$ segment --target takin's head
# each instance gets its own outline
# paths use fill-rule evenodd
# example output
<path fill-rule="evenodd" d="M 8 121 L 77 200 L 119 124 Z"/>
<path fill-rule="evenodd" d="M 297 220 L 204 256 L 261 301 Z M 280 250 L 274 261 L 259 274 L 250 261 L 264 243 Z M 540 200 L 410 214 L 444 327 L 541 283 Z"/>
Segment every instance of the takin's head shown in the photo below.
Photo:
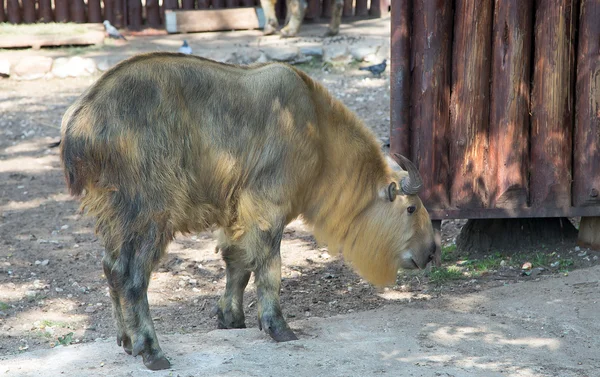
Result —
<path fill-rule="evenodd" d="M 350 237 L 346 238 L 342 247 L 344 256 L 356 269 L 361 275 L 375 285 L 389 285 L 395 282 L 398 269 L 422 269 L 435 258 L 436 246 L 433 227 L 428 213 L 417 194 L 422 186 L 422 180 L 416 167 L 405 157 L 396 155 L 406 170 L 401 170 L 396 162 L 389 158 L 388 163 L 393 170 L 391 181 L 379 189 L 378 196 L 358 217 L 353 223 Z"/>

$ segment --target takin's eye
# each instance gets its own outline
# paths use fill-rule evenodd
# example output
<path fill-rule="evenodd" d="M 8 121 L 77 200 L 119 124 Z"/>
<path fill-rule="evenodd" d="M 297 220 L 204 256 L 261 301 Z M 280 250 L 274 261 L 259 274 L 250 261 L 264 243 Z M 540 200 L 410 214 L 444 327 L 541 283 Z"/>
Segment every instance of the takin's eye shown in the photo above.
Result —
<path fill-rule="evenodd" d="M 413 214 L 415 212 L 416 208 L 414 205 L 410 205 L 412 206 L 407 207 L 407 211 L 409 214 Z"/>

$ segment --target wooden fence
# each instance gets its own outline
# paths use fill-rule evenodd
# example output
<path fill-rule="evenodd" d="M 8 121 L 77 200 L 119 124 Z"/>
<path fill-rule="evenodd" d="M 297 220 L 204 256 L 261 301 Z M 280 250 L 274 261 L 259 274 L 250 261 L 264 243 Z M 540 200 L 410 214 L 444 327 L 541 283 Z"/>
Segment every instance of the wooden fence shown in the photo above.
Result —
<path fill-rule="evenodd" d="M 392 53 L 391 84 L 392 107 L 391 148 L 395 152 L 410 156 L 422 172 L 425 188 L 421 196 L 433 219 L 579 216 L 600 216 L 600 0 L 438 0 L 394 0 L 392 4 Z"/>
<path fill-rule="evenodd" d="M 55 22 L 98 23 L 106 19 L 119 28 L 128 28 L 132 30 L 138 30 L 145 26 L 156 28 L 164 28 L 164 10 L 220 9 L 260 6 L 260 0 L 143 0 L 78 0 L 0 0 L 0 22 L 20 23 Z M 344 0 L 343 18 L 355 18 L 378 17 L 387 13 L 388 0 Z M 305 19 L 315 21 L 322 19 L 328 19 L 331 15 L 333 0 L 308 0 L 308 7 L 306 12 Z M 279 0 L 276 6 L 277 13 L 280 19 L 285 19 L 286 8 L 285 0 Z"/>

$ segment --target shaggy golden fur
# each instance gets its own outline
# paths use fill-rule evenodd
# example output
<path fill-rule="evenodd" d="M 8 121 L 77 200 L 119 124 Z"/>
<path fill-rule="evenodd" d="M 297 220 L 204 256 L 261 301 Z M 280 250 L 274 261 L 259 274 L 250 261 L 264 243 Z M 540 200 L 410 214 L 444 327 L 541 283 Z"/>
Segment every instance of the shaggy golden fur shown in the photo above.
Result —
<path fill-rule="evenodd" d="M 385 193 L 390 182 L 398 182 L 407 173 L 395 172 L 387 163 L 373 135 L 355 115 L 306 74 L 290 66 L 276 63 L 243 67 L 221 64 L 197 57 L 165 53 L 154 53 L 135 56 L 109 70 L 69 108 L 63 119 L 61 154 L 68 186 L 72 195 L 83 195 L 82 206 L 97 219 L 97 230 L 106 245 L 104 267 L 111 291 L 120 341 L 128 352 L 143 354 L 147 367 L 158 370 L 168 364 L 159 348 L 148 312 L 146 294 L 150 274 L 176 233 L 198 232 L 214 227 L 222 229 L 219 244 L 227 265 L 228 286 L 220 304 L 219 318 L 221 327 L 242 327 L 241 295 L 252 270 L 257 276 L 260 323 L 277 341 L 294 339 L 279 310 L 280 243 L 284 225 L 300 215 L 314 227 L 317 238 L 342 254 L 363 276 L 376 285 L 393 284 L 399 265 L 408 268 L 424 267 L 434 250 L 433 233 L 428 214 L 416 195 L 401 195 L 391 203 Z"/>

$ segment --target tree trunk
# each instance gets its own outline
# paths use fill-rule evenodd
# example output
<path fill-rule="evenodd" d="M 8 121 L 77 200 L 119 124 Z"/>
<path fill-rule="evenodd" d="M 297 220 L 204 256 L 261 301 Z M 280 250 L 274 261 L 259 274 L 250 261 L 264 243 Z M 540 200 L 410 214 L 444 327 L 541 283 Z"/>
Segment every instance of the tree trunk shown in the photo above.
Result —
<path fill-rule="evenodd" d="M 463 227 L 456 241 L 457 249 L 462 252 L 473 253 L 486 253 L 492 251 L 518 252 L 528 248 L 538 248 L 542 245 L 547 245 L 568 242 L 574 244 L 577 238 L 577 230 L 567 218 L 522 218 L 514 219 L 470 219 Z"/>

